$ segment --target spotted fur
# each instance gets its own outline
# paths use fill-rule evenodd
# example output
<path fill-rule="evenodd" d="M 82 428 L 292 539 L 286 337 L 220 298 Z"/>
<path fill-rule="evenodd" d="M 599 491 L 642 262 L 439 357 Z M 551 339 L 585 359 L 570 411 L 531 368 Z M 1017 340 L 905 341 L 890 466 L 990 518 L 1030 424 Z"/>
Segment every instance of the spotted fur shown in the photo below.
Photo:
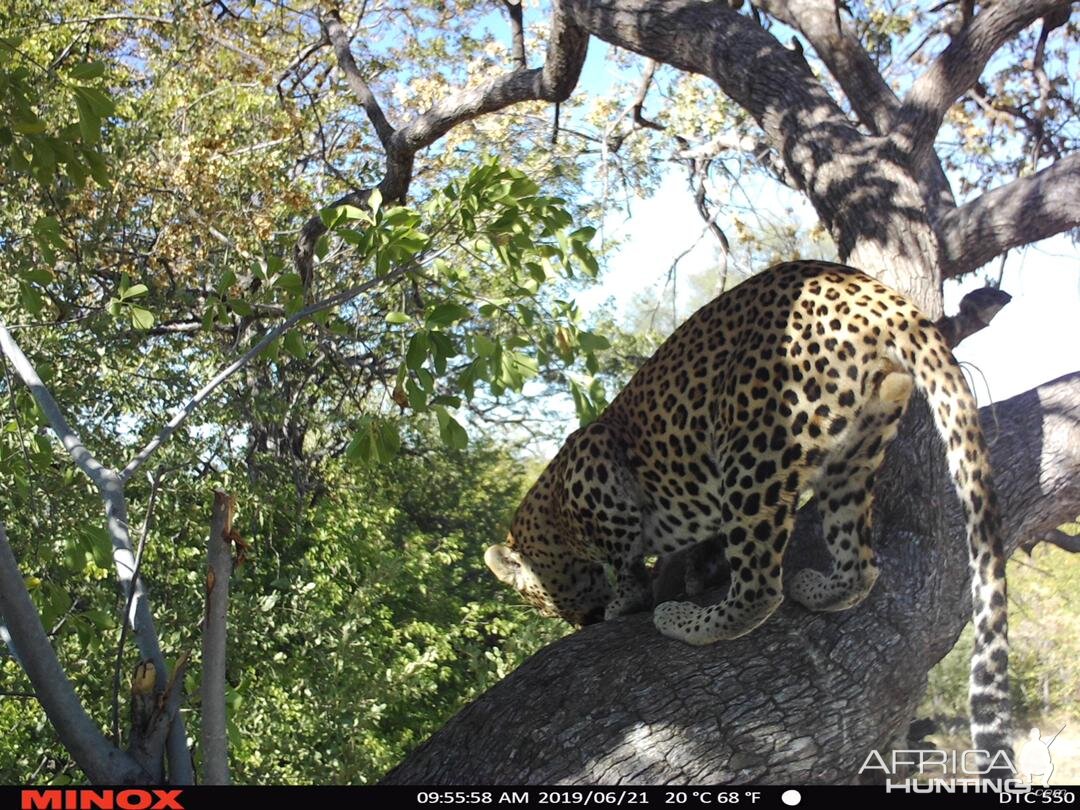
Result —
<path fill-rule="evenodd" d="M 718 538 L 732 576 L 724 600 L 704 608 L 688 602 L 665 602 L 654 610 L 654 624 L 663 634 L 695 645 L 744 636 L 768 618 L 783 601 L 782 564 L 801 490 L 812 488 L 818 500 L 832 566 L 828 573 L 804 569 L 787 578 L 787 593 L 814 611 L 842 611 L 864 600 L 879 574 L 872 546 L 872 482 L 915 388 L 928 399 L 967 522 L 976 641 L 971 674 L 972 725 L 977 748 L 1007 750 L 1008 708 L 1005 568 L 987 452 L 974 402 L 959 367 L 938 330 L 910 301 L 858 270 L 837 264 L 804 261 L 776 265 L 699 309 L 655 353 L 596 422 L 573 433 L 523 501 L 515 517 L 507 544 L 489 547 L 485 558 L 492 571 L 543 611 L 579 625 L 652 607 L 643 558 Z"/>

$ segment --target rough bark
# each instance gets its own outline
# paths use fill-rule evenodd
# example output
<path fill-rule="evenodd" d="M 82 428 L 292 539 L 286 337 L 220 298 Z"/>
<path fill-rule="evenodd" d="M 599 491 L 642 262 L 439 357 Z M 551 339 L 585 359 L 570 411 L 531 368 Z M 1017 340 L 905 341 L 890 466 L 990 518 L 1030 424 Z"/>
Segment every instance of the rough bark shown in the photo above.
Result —
<path fill-rule="evenodd" d="M 384 779 L 394 784 L 683 783 L 831 783 L 852 781 L 870 749 L 887 750 L 895 736 L 906 729 L 925 687 L 928 670 L 951 648 L 969 616 L 970 602 L 963 522 L 939 444 L 924 441 L 930 415 L 916 402 L 878 480 L 876 522 L 882 574 L 871 596 L 857 608 L 837 614 L 813 614 L 787 603 L 765 625 L 741 639 L 700 649 L 659 636 L 645 613 L 589 627 L 547 647 L 459 714 Z M 1042 536 L 1080 511 L 1080 371 L 981 411 L 983 426 L 991 449 L 1009 553 L 1029 538 Z M 814 510 L 804 510 L 786 565 L 789 572 L 824 559 Z"/>
<path fill-rule="evenodd" d="M 942 235 L 943 272 L 946 277 L 961 275 L 976 269 L 1007 250 L 1066 231 L 1080 223 L 1080 154 L 1073 154 L 1030 176 L 1024 177 L 985 193 L 968 204 L 951 210 L 944 215 L 938 225 Z"/>
<path fill-rule="evenodd" d="M 885 135 L 890 133 L 902 103 L 886 82 L 856 36 L 842 20 L 839 7 L 833 0 L 759 0 L 754 5 L 800 31 L 807 39 L 843 91 L 863 126 L 873 135 Z M 949 182 L 937 157 L 928 162 L 928 170 L 918 177 L 923 189 L 923 196 L 932 213 L 943 207 L 954 208 L 955 202 Z"/>

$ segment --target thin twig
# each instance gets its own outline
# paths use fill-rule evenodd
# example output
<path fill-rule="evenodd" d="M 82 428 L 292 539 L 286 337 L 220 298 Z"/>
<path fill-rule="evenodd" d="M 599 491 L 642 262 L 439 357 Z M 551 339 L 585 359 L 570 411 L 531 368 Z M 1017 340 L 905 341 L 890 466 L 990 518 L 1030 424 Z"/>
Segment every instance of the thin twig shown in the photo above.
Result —
<path fill-rule="evenodd" d="M 347 302 L 372 288 L 395 281 L 407 272 L 407 267 L 401 266 L 381 277 L 375 278 L 314 303 L 288 317 L 278 326 L 270 330 L 244 354 L 217 374 L 187 401 L 180 410 L 128 463 L 119 474 L 120 482 L 126 482 L 138 469 L 175 431 L 179 426 L 219 385 L 261 353 L 266 346 L 294 325 L 313 314 Z"/>

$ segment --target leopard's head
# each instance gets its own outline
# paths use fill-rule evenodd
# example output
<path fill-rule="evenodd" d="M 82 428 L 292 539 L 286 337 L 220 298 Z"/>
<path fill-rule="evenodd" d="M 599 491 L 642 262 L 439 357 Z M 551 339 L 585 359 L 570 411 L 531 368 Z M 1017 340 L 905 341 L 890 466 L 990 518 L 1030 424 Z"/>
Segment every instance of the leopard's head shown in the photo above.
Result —
<path fill-rule="evenodd" d="M 603 620 L 606 606 L 613 598 L 613 592 L 601 564 L 577 560 L 566 556 L 544 553 L 529 556 L 515 548 L 512 536 L 508 538 L 508 543 L 489 546 L 485 554 L 485 563 L 498 579 L 518 591 L 525 600 L 545 615 L 560 618 L 576 626 L 589 625 Z"/>

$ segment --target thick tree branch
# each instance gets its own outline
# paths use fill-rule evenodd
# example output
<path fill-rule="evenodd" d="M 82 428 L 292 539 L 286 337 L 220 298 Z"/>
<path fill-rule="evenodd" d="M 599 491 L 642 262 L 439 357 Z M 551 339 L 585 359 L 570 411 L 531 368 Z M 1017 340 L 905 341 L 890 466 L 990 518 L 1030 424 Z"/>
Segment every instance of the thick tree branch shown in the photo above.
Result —
<path fill-rule="evenodd" d="M 102 465 L 85 446 L 76 432 L 71 428 L 55 400 L 6 327 L 0 323 L 0 348 L 11 363 L 19 377 L 26 384 L 49 424 L 74 462 L 90 479 L 103 492 L 115 484 L 115 473 Z"/>
<path fill-rule="evenodd" d="M 906 731 L 926 685 L 926 673 L 951 647 L 971 613 L 963 515 L 944 464 L 940 444 L 922 441 L 930 416 L 921 404 L 913 410 L 885 465 L 877 490 L 876 545 L 883 572 L 869 598 L 857 608 L 833 614 L 814 614 L 790 603 L 747 637 L 705 647 L 689 647 L 656 634 L 646 613 L 588 627 L 544 649 L 458 715 L 386 777 L 386 782 L 412 784 L 812 783 L 852 781 L 870 749 L 887 751 L 895 736 Z M 991 451 L 1007 549 L 1080 513 L 1080 372 L 982 410 L 982 421 Z M 820 562 L 825 553 L 814 511 L 805 509 L 784 569 Z M 939 526 L 919 526 L 910 515 L 926 515 L 928 501 L 947 504 Z"/>
<path fill-rule="evenodd" d="M 581 28 L 607 42 L 682 69 L 707 76 L 760 124 L 771 147 L 777 152 L 796 188 L 806 193 L 836 242 L 841 259 L 875 273 L 882 281 L 907 294 L 929 314 L 940 315 L 940 285 L 931 266 L 939 251 L 923 192 L 910 171 L 905 158 L 887 139 L 867 137 L 855 128 L 810 69 L 802 55 L 787 48 L 761 26 L 723 4 L 704 0 L 622 0 L 617 4 L 600 4 L 584 0 L 564 0 L 567 13 Z"/>
<path fill-rule="evenodd" d="M 1037 241 L 1080 226 L 1080 152 L 1064 158 L 1032 176 L 1021 178 L 987 192 L 966 205 L 945 214 L 937 223 L 943 258 L 943 276 L 952 277 L 973 271 L 1011 248 Z"/>
<path fill-rule="evenodd" d="M 131 756 L 115 747 L 102 733 L 96 722 L 85 712 L 54 652 L 28 593 L 16 560 L 7 540 L 5 527 L 0 523 L 0 614 L 20 653 L 20 662 L 34 687 L 36 696 L 66 749 L 92 782 L 110 784 L 148 784 L 152 779 Z"/>
<path fill-rule="evenodd" d="M 846 29 L 841 20 L 837 6 L 832 0 L 758 0 L 755 5 L 782 22 L 800 31 L 823 61 L 846 95 L 860 121 L 874 134 L 886 134 L 891 127 L 894 114 L 901 106 L 898 98 L 881 76 L 873 62 L 852 32 Z"/>
<path fill-rule="evenodd" d="M 755 5 L 803 34 L 840 86 L 862 124 L 875 136 L 890 133 L 901 104 L 900 100 L 886 82 L 856 36 L 842 22 L 837 3 L 832 0 L 760 0 Z M 956 204 L 949 182 L 939 161 L 934 159 L 927 172 L 919 178 L 925 198 L 932 209 L 947 208 Z"/>
<path fill-rule="evenodd" d="M 523 12 L 521 0 L 503 0 L 503 4 L 507 11 L 510 22 L 512 34 L 512 56 L 516 69 L 524 70 L 527 66 L 523 25 Z"/>
<path fill-rule="evenodd" d="M 585 30 L 610 43 L 680 69 L 705 75 L 716 81 L 724 91 L 758 121 L 775 145 L 791 144 L 803 129 L 812 129 L 826 123 L 847 127 L 845 116 L 810 71 L 804 60 L 752 21 L 723 4 L 697 0 L 626 0 L 617 4 L 599 4 L 583 0 L 566 0 L 567 14 Z M 848 140 L 858 137 L 852 128 Z"/>
<path fill-rule="evenodd" d="M 1034 21 L 1048 14 L 1059 14 L 1070 6 L 1073 0 L 996 0 L 988 5 L 954 36 L 949 44 L 912 86 L 897 117 L 893 135 L 901 150 L 910 156 L 915 167 L 923 166 L 931 152 L 933 142 L 948 109 L 975 83 L 993 54 L 1006 42 Z"/>
<path fill-rule="evenodd" d="M 126 499 L 124 493 L 124 479 L 116 471 L 101 464 L 86 447 L 68 423 L 52 395 L 5 326 L 0 323 L 0 347 L 32 394 L 53 430 L 76 463 L 96 486 L 105 508 L 107 529 L 113 549 L 113 559 L 122 594 L 132 607 L 125 619 L 130 622 L 141 655 L 152 662 L 163 677 L 167 670 L 149 604 L 148 595 L 142 580 L 135 577 L 135 552 L 130 538 Z M 186 734 L 182 720 L 178 716 L 169 731 L 167 750 L 171 780 L 176 784 L 192 784 L 195 778 L 186 744 Z"/>
<path fill-rule="evenodd" d="M 349 36 L 336 9 L 325 14 L 321 21 L 326 35 L 333 47 L 338 64 L 345 76 L 346 81 L 368 116 L 382 145 L 386 148 L 395 130 L 386 117 L 376 98 L 361 74 L 351 53 Z"/>

